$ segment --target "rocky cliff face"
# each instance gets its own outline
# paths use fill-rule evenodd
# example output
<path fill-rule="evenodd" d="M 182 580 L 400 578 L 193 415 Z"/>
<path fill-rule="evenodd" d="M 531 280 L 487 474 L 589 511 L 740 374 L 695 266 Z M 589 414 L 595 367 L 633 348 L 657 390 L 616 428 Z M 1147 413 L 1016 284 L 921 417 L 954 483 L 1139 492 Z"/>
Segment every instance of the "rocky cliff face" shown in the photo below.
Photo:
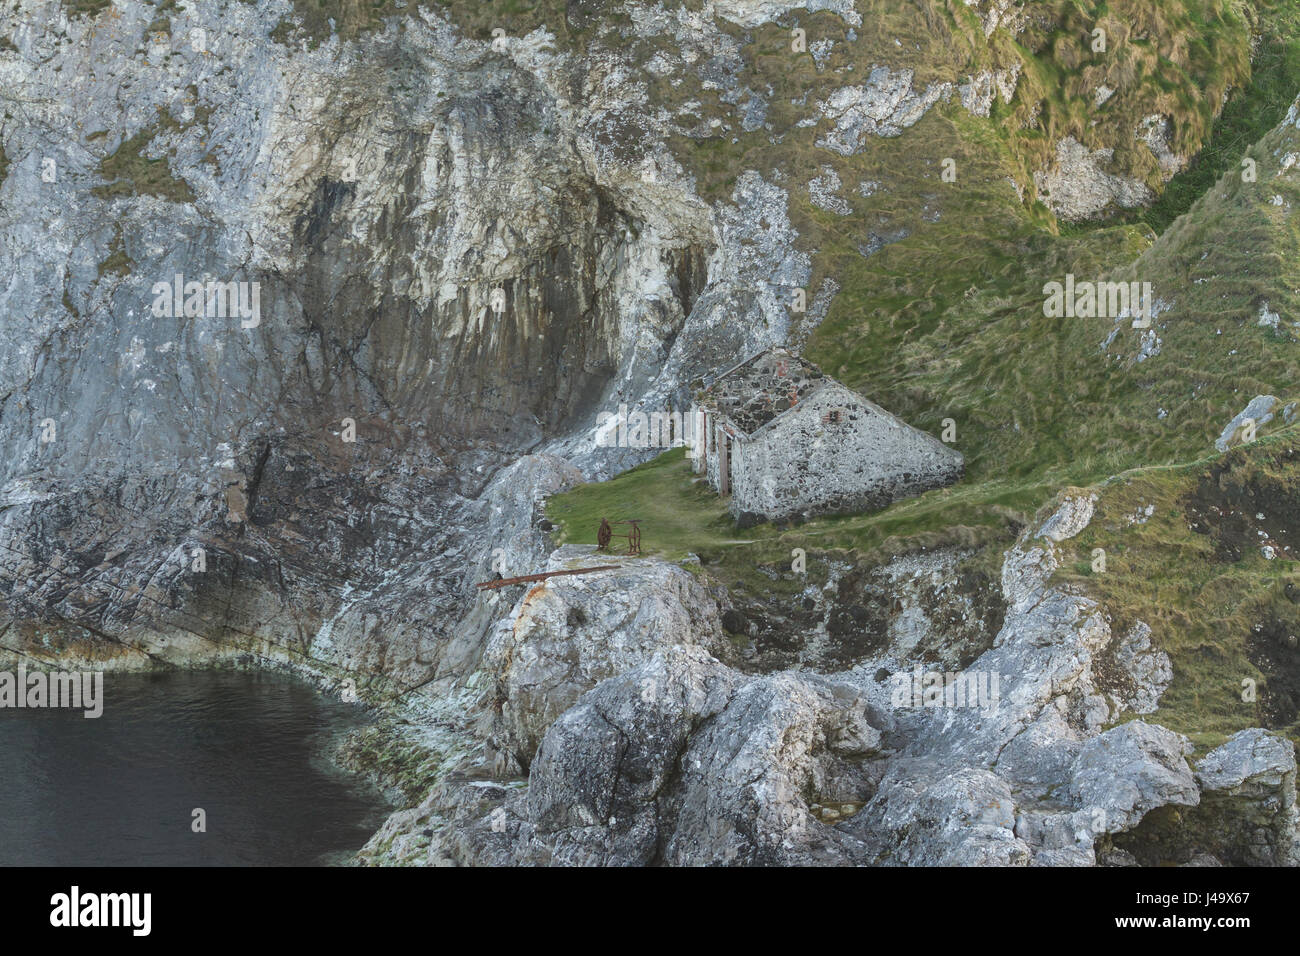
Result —
<path fill-rule="evenodd" d="M 840 566 L 834 599 L 819 594 L 789 620 L 767 620 L 692 562 L 618 560 L 616 571 L 482 593 L 472 583 L 587 560 L 585 551 L 553 548 L 544 497 L 616 473 L 655 452 L 596 448 L 592 429 L 599 409 L 684 406 L 698 378 L 769 345 L 807 342 L 842 290 L 816 255 L 842 239 L 861 261 L 943 219 L 946 200 L 929 191 L 847 239 L 830 238 L 851 197 L 880 197 L 916 174 L 873 150 L 1013 110 L 1028 146 L 990 176 L 1008 204 L 1040 198 L 1065 219 L 1145 201 L 1199 143 L 1195 122 L 1168 133 L 1154 103 L 1140 63 L 1112 67 L 1145 78 L 1113 94 L 1117 116 L 1083 130 L 1050 113 L 1057 98 L 1026 80 L 1018 49 L 1041 46 L 1068 14 L 988 1 L 914 19 L 849 0 L 538 4 L 549 20 L 494 34 L 469 4 L 388 6 L 358 22 L 356 5 L 257 0 L 181 5 L 20 0 L 0 13 L 0 449 L 0 655 L 113 667 L 285 662 L 332 686 L 355 680 L 366 699 L 408 719 L 391 745 L 428 754 L 411 800 L 362 854 L 377 863 L 1082 863 L 1128 861 L 1294 862 L 1295 760 L 1283 738 L 1247 730 L 1193 765 L 1182 736 L 1120 715 L 1152 713 L 1170 667 L 1139 626 L 1114 632 L 1092 599 L 1049 583 L 1059 544 L 1088 523 L 1088 499 L 1071 498 L 1007 552 L 1000 589 L 947 585 L 958 553 L 905 556 L 874 570 Z M 897 681 L 921 659 L 1001 679 L 998 709 L 957 711 L 897 704 Z M 1247 71 L 1235 25 L 1213 83 L 1194 95 L 1201 122 L 1219 112 L 1223 84 Z M 862 643 L 845 621 L 897 602 L 887 641 Z M 774 637 L 754 646 L 722 624 L 739 607 Z M 816 24 L 798 68 L 764 59 Z M 1069 96 L 1091 100 L 1110 73 L 1088 69 Z M 878 163 L 877 179 L 850 179 L 839 162 Z M 791 619 L 813 636 L 789 642 Z"/>
<path fill-rule="evenodd" d="M 1090 497 L 1068 498 L 1005 556 L 1002 586 L 1007 615 L 991 647 L 964 667 L 967 675 L 989 674 L 981 700 L 941 683 L 937 697 L 912 684 L 909 648 L 893 646 L 847 670 L 749 673 L 720 661 L 721 607 L 684 570 L 660 562 L 630 561 L 620 569 L 531 587 L 506 617 L 488 667 L 498 678 L 486 700 L 493 734 L 529 755 L 526 787 L 448 782 L 431 793 L 408 828 L 440 822 L 432 839 L 381 859 L 433 863 L 624 865 L 1054 865 L 1300 862 L 1294 787 L 1296 758 L 1288 740 L 1262 730 L 1243 731 L 1196 762 L 1187 738 L 1140 719 L 1112 725 L 1124 712 L 1149 712 L 1169 681 L 1168 658 L 1111 628 L 1094 601 L 1049 583 L 1061 545 L 1084 529 L 1093 514 Z M 402 825 L 394 823 L 381 842 L 390 848 Z M 552 557 L 557 566 L 580 555 L 563 550 Z"/>
<path fill-rule="evenodd" d="M 785 334 L 769 285 L 807 278 L 785 247 L 783 194 L 753 175 L 717 210 L 705 205 L 668 165 L 654 178 L 641 175 L 663 132 L 615 124 L 637 101 L 613 64 L 555 55 L 541 33 L 494 44 L 471 41 L 433 14 L 400 19 L 356 41 L 300 50 L 270 37 L 287 5 L 235 3 L 176 11 L 160 32 L 148 4 L 128 4 L 99 16 L 79 16 L 54 3 L 26 3 L 4 13 L 7 171 L 0 192 L 6 284 L 0 303 L 14 345 L 2 359 L 5 584 L 15 620 L 43 644 L 111 641 L 123 656 L 183 660 L 231 648 L 304 657 L 413 683 L 432 674 L 449 617 L 465 610 L 463 582 L 479 569 L 490 522 L 482 495 L 490 474 L 528 449 L 575 434 L 607 403 L 673 393 L 717 361 Z M 214 282 L 257 285 L 258 315 L 216 315 L 212 293 L 158 316 L 156 283 Z M 387 603 L 382 636 L 368 601 Z"/>

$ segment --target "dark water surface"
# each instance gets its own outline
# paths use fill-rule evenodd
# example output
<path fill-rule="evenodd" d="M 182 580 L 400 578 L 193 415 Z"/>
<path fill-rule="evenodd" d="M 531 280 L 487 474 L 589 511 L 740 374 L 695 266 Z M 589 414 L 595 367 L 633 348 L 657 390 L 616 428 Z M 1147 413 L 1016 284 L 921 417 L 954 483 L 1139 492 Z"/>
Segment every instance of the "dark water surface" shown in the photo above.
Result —
<path fill-rule="evenodd" d="M 0 865 L 307 865 L 346 861 L 378 827 L 389 809 L 377 791 L 334 767 L 327 758 L 343 733 L 366 723 L 361 710 L 325 696 L 304 682 L 279 675 L 241 672 L 199 671 L 158 674 L 104 674 L 102 717 L 87 720 L 78 709 L 0 709 Z M 191 832 L 194 808 L 205 809 L 207 833 Z"/>

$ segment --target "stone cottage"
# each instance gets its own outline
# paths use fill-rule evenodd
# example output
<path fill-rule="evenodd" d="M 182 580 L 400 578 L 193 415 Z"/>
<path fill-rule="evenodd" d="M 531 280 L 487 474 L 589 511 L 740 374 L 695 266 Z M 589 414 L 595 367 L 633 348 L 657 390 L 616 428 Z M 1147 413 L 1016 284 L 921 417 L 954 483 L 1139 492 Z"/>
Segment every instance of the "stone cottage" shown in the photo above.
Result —
<path fill-rule="evenodd" d="M 779 518 L 877 510 L 893 501 L 956 482 L 963 474 L 962 454 L 928 434 L 918 430 L 823 373 L 820 369 L 785 349 L 773 347 L 721 374 L 702 394 L 692 425 L 696 437 L 692 450 L 694 466 L 721 495 L 731 495 L 730 512 L 742 526 Z"/>

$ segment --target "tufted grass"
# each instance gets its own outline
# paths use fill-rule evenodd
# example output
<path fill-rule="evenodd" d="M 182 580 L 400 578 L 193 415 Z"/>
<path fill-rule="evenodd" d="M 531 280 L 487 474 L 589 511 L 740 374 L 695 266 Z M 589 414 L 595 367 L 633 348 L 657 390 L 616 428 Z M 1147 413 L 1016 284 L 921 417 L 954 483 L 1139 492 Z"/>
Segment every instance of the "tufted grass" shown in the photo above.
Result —
<path fill-rule="evenodd" d="M 1300 586 L 1300 567 L 1283 555 L 1268 561 L 1256 546 L 1245 550 L 1237 560 L 1217 553 L 1214 536 L 1193 531 L 1190 510 L 1195 505 L 1242 511 L 1220 492 L 1218 480 L 1203 481 L 1214 466 L 1226 466 L 1225 488 L 1291 488 L 1290 495 L 1252 499 L 1267 517 L 1258 524 L 1274 533 L 1296 519 L 1288 513 L 1300 499 L 1300 430 L 1295 427 L 1232 452 L 1224 459 L 1217 455 L 1176 468 L 1136 470 L 1102 486 L 1093 519 L 1081 535 L 1062 543 L 1068 559 L 1057 580 L 1078 585 L 1100 600 L 1118 633 L 1140 620 L 1152 628 L 1154 642 L 1171 656 L 1174 677 L 1153 719 L 1192 738 L 1201 750 L 1212 748 L 1240 729 L 1270 725 L 1300 740 L 1300 723 L 1270 717 L 1269 694 L 1292 694 L 1293 668 L 1300 664 L 1300 649 L 1274 648 L 1272 665 L 1252 658 L 1251 643 L 1260 639 L 1257 628 L 1280 628 L 1287 634 L 1300 634 L 1300 607 L 1285 593 L 1286 585 Z M 1094 548 L 1107 552 L 1104 574 L 1091 570 Z M 1255 680 L 1259 695 L 1254 702 L 1243 700 L 1243 680 Z M 1253 525 L 1253 512 L 1241 515 Z"/>
<path fill-rule="evenodd" d="M 674 556 L 678 540 L 724 582 L 777 588 L 759 569 L 788 561 L 793 547 L 808 550 L 810 578 L 833 557 L 872 563 L 915 549 L 955 545 L 974 548 L 992 570 L 1019 530 L 1063 488 L 1093 488 L 1101 496 L 1096 519 L 1075 541 L 1059 579 L 1100 600 L 1117 631 L 1143 620 L 1173 660 L 1174 679 L 1153 719 L 1188 735 L 1205 750 L 1239 729 L 1269 723 L 1300 740 L 1300 728 L 1273 715 L 1269 703 L 1241 701 L 1241 680 L 1256 680 L 1264 699 L 1293 691 L 1288 661 L 1261 664 L 1252 648 L 1259 626 L 1290 626 L 1295 606 L 1282 589 L 1297 576 L 1294 561 L 1254 553 L 1222 561 L 1206 537 L 1189 529 L 1186 513 L 1206 469 L 1221 459 L 1212 446 L 1222 426 L 1258 393 L 1300 399 L 1300 328 L 1300 226 L 1300 194 L 1293 176 L 1277 177 L 1279 158 L 1300 148 L 1295 132 L 1270 133 L 1299 91 L 1300 12 L 1280 3 L 1163 5 L 1144 14 L 1125 4 L 1076 6 L 1130 23 L 1133 49 L 1112 69 L 1140 87 L 1116 122 L 1129 125 L 1155 102 L 1175 115 L 1182 147 L 1210 146 L 1150 210 L 1083 226 L 1061 226 L 1042 206 L 1018 197 L 1005 178 L 1025 182 L 1053 138 L 1068 132 L 1089 143 L 1083 89 L 1100 78 L 1070 31 L 1053 28 L 1021 38 L 1021 52 L 1033 54 L 1015 103 L 995 106 L 991 123 L 952 107 L 936 107 L 902 137 L 878 140 L 848 159 L 814 147 L 815 130 L 795 131 L 773 144 L 756 135 L 689 144 L 703 189 L 723 198 L 739 168 L 784 169 L 792 221 L 815 260 L 809 298 L 827 277 L 842 286 L 825 321 L 809 335 L 804 353 L 832 375 L 919 427 L 938 434 L 943 418 L 954 418 L 968 471 L 964 482 L 870 514 L 735 531 L 725 519 L 725 504 L 690 484 L 686 465 L 666 455 L 640 470 L 553 499 L 549 513 L 573 540 L 584 540 L 588 503 L 644 510 L 653 499 L 665 522 L 656 546 Z M 1046 319 L 1042 314 L 1043 282 L 1075 277 L 1147 281 L 1174 307 L 1157 319 L 1160 353 L 1137 362 L 1137 333 L 1125 328 L 1104 352 L 1111 319 Z M 1236 474 L 1268 474 L 1300 498 L 1300 470 L 1276 457 L 1300 445 L 1300 433 L 1276 420 L 1262 427 L 1257 445 L 1231 453 Z M 903 33 L 904 42 L 941 45 L 931 80 L 953 63 L 982 63 L 1008 51 L 984 50 L 947 10 L 933 13 L 929 40 Z M 772 99 L 773 116 L 795 116 L 782 102 L 825 87 L 809 60 L 787 68 Z M 825 165 L 837 172 L 852 214 L 841 216 L 813 206 L 805 185 Z M 774 76 L 787 32 L 756 30 L 750 47 L 758 72 Z M 856 249 L 868 232 L 907 233 L 868 257 Z M 1116 168 L 1153 176 L 1136 153 L 1117 149 Z M 1243 152 L 1258 162 L 1258 182 L 1243 183 L 1238 171 Z M 945 185 L 937 174 L 943 156 L 957 159 L 958 182 Z M 1264 302 L 1285 318 L 1280 332 L 1257 322 Z M 1262 36 L 1254 71 L 1242 56 L 1252 29 Z M 1143 525 L 1123 520 L 1140 504 L 1155 504 L 1155 515 Z M 1093 547 L 1107 548 L 1108 573 L 1091 573 Z M 869 178 L 885 188 L 865 198 L 855 188 Z M 1213 109 L 1228 86 L 1235 91 L 1217 120 Z M 1039 108 L 1037 127 L 1024 125 L 1026 105 Z M 883 36 L 902 27 L 887 18 L 875 22 Z M 841 30 L 821 14 L 799 21 Z"/>
<path fill-rule="evenodd" d="M 111 199 L 116 197 L 150 195 L 176 202 L 192 202 L 196 197 L 186 181 L 174 175 L 166 153 L 157 158 L 150 158 L 147 154 L 153 140 L 164 128 L 170 118 L 160 109 L 160 125 L 143 128 L 133 136 L 122 141 L 114 152 L 105 157 L 100 163 L 99 172 L 106 182 L 92 189 L 92 194 L 101 199 Z"/>

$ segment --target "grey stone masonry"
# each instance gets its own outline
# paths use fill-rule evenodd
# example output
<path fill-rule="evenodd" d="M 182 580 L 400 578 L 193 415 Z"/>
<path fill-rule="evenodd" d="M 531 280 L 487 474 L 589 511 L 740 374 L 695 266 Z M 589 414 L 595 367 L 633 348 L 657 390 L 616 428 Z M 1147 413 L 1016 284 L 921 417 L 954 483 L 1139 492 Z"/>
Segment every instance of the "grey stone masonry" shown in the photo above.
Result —
<path fill-rule="evenodd" d="M 826 375 L 810 363 L 784 349 L 774 347 L 722 374 L 703 394 L 695 423 L 703 435 L 695 446 L 695 466 L 721 495 L 731 495 L 730 512 L 742 526 L 773 519 L 870 511 L 962 478 L 964 464 L 961 454 L 930 435 L 915 428 Z"/>

